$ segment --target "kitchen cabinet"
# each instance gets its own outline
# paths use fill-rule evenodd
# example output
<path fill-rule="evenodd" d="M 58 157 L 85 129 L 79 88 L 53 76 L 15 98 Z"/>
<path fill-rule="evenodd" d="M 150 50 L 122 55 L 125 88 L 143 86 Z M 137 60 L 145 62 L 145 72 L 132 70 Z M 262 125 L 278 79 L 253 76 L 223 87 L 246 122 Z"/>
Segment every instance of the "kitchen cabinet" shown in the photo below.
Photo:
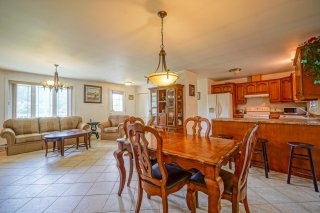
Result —
<path fill-rule="evenodd" d="M 268 93 L 269 91 L 268 85 L 268 81 L 259 81 L 261 82 L 256 82 L 256 93 Z"/>
<path fill-rule="evenodd" d="M 293 100 L 292 85 L 292 79 L 291 77 L 292 76 L 280 79 L 280 84 L 281 98 L 281 102 L 291 102 Z"/>
<path fill-rule="evenodd" d="M 245 104 L 246 102 L 246 98 L 244 97 L 246 93 L 245 90 L 246 92 L 246 84 L 236 84 L 236 93 L 235 97 L 236 96 L 235 100 L 236 104 Z"/>
<path fill-rule="evenodd" d="M 183 120 L 184 122 L 183 113 L 183 89 L 184 85 L 179 84 L 175 84 L 170 86 L 164 87 L 160 87 L 150 88 L 151 106 L 151 114 L 157 117 L 156 124 L 157 127 L 169 129 L 179 129 L 183 128 Z"/>
<path fill-rule="evenodd" d="M 211 92 L 212 94 L 223 93 L 233 93 L 234 91 L 234 84 L 227 83 L 229 84 L 225 84 L 213 85 L 211 87 Z"/>
<path fill-rule="evenodd" d="M 320 85 L 316 85 L 314 84 L 315 76 L 310 74 L 308 71 L 304 70 L 302 65 L 301 64 L 301 59 L 303 52 L 303 47 L 302 47 L 297 48 L 297 49 L 294 61 L 295 71 L 295 83 L 294 81 L 295 89 L 294 87 L 295 94 L 293 94 L 296 98 L 297 99 L 301 101 L 319 99 L 320 97 Z"/>
<path fill-rule="evenodd" d="M 282 101 L 281 100 L 280 82 L 280 79 L 275 79 L 277 80 L 270 80 L 268 84 L 269 86 L 269 99 L 271 103 L 278 102 Z"/>
<path fill-rule="evenodd" d="M 247 83 L 246 86 L 246 94 L 255 94 L 256 92 L 256 83 L 254 82 L 250 83 Z"/>

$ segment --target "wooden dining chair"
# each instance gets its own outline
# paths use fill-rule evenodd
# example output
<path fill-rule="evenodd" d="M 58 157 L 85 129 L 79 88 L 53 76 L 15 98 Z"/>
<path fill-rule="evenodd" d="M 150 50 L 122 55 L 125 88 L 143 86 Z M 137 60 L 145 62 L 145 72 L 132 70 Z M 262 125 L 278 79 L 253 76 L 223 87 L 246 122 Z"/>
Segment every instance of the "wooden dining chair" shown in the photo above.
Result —
<path fill-rule="evenodd" d="M 154 127 L 154 124 L 156 116 L 150 116 L 152 117 L 148 120 L 147 125 L 147 126 Z"/>
<path fill-rule="evenodd" d="M 247 193 L 247 178 L 253 152 L 257 137 L 256 138 L 256 133 L 260 125 L 256 125 L 250 128 L 243 140 L 240 150 L 236 159 L 236 166 L 234 174 L 227 171 L 221 169 L 220 175 L 224 183 L 224 190 L 222 195 L 222 199 L 226 199 L 232 202 L 232 213 L 239 213 L 239 202 L 243 202 L 246 212 L 246 213 L 250 212 L 248 204 Z M 187 192 L 187 201 L 188 207 L 192 213 L 196 212 L 196 208 L 198 207 L 198 203 L 197 192 L 200 191 L 207 194 L 207 190 L 203 175 L 199 172 L 192 176 L 188 185 Z"/>
<path fill-rule="evenodd" d="M 187 130 L 188 124 L 189 122 L 193 122 L 192 131 L 192 135 L 194 135 L 201 136 L 201 132 L 203 128 L 202 127 L 201 123 L 205 123 L 206 124 L 206 128 L 205 137 L 209 137 L 210 129 L 211 129 L 211 125 L 208 119 L 198 116 L 194 116 L 196 117 L 190 117 L 185 120 L 184 125 L 184 130 L 185 134 L 187 134 Z"/>
<path fill-rule="evenodd" d="M 128 132 L 128 125 L 135 123 L 142 123 L 140 124 L 144 125 L 144 120 L 138 117 L 131 116 L 125 120 L 123 124 L 119 125 L 120 128 L 123 128 L 124 132 L 124 138 L 117 139 L 120 140 L 124 140 L 124 142 L 123 142 L 128 149 L 131 149 L 131 146 L 129 141 L 128 140 L 129 137 Z M 129 188 L 133 174 L 133 158 L 132 151 L 130 150 L 128 150 L 129 160 L 129 174 L 127 182 L 127 185 Z"/>
<path fill-rule="evenodd" d="M 187 184 L 191 176 L 190 173 L 173 164 L 165 164 L 163 161 L 163 140 L 158 131 L 153 128 L 137 123 L 128 126 L 129 136 L 134 153 L 136 169 L 138 173 L 138 195 L 135 212 L 139 213 L 140 209 L 144 190 L 149 196 L 160 196 L 162 199 L 163 212 L 168 213 L 168 203 L 167 196 L 170 194 L 180 190 L 185 184 Z M 155 145 L 154 148 L 156 149 L 154 153 L 157 158 L 157 163 L 152 165 L 150 151 L 148 147 L 151 142 Z M 145 137 L 147 133 L 149 137 Z"/>

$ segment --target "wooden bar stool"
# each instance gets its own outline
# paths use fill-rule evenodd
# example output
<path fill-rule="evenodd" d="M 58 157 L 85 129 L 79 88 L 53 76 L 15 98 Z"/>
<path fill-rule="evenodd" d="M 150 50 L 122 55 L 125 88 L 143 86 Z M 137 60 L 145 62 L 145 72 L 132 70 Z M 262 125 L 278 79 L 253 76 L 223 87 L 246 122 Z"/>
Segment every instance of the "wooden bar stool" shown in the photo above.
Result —
<path fill-rule="evenodd" d="M 290 151 L 290 155 L 288 168 L 288 172 L 287 183 L 290 184 L 291 174 L 292 173 L 300 174 L 304 176 L 312 177 L 314 185 L 314 188 L 316 192 L 319 192 L 318 188 L 317 181 L 316 173 L 312 156 L 312 150 L 314 147 L 314 145 L 300 142 L 288 142 L 289 145 L 291 149 Z M 310 164 L 311 170 L 298 167 L 292 166 L 292 162 L 294 158 L 304 160 L 308 160 Z M 295 149 L 306 149 L 308 154 L 300 154 L 294 153 Z M 312 175 L 309 174 L 311 173 L 305 173 L 297 171 L 292 171 L 292 169 L 303 170 L 301 171 L 311 172 Z"/>
<path fill-rule="evenodd" d="M 216 137 L 226 139 L 233 139 L 233 136 L 232 135 L 228 135 L 220 134 Z M 229 163 L 229 169 L 232 169 L 232 162 L 235 160 L 232 158 L 230 158 Z"/>
<path fill-rule="evenodd" d="M 267 149 L 266 145 L 268 142 L 268 140 L 266 139 L 260 138 L 259 137 L 257 141 L 260 146 L 256 147 L 254 151 L 254 154 L 262 154 L 263 160 L 264 161 L 256 160 L 252 160 L 252 166 L 263 167 L 265 171 L 265 177 L 268 178 L 269 166 L 268 160 Z"/>

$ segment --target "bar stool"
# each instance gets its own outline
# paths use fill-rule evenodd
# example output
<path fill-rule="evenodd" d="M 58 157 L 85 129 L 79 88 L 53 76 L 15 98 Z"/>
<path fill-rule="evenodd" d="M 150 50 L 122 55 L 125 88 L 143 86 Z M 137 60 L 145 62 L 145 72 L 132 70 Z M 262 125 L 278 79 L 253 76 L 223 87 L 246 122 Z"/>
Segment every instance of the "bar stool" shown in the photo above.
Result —
<path fill-rule="evenodd" d="M 291 149 L 290 151 L 290 155 L 288 168 L 288 172 L 287 183 L 290 184 L 291 174 L 292 172 L 298 174 L 300 174 L 306 176 L 312 177 L 313 179 L 314 188 L 316 192 L 319 192 L 318 188 L 317 181 L 316 173 L 312 156 L 312 150 L 315 146 L 314 145 L 300 142 L 288 142 L 289 145 Z M 295 158 L 303 160 L 308 160 L 310 164 L 311 170 L 293 166 L 292 165 L 292 160 Z M 303 149 L 307 150 L 308 154 L 298 154 L 294 153 L 295 149 Z M 311 171 L 312 175 L 305 173 L 297 171 L 292 171 L 292 169 L 296 169 L 305 171 L 309 172 Z"/>
<path fill-rule="evenodd" d="M 252 166 L 263 167 L 265 171 L 265 177 L 268 178 L 269 166 L 268 160 L 267 149 L 266 145 L 268 142 L 268 140 L 267 139 L 259 138 L 257 140 L 258 144 L 260 144 L 261 149 L 258 147 L 254 149 L 254 154 L 262 154 L 263 160 L 263 161 L 256 160 L 252 159 Z M 254 164 L 255 162 L 255 165 Z"/>
<path fill-rule="evenodd" d="M 233 136 L 232 135 L 228 135 L 220 134 L 216 137 L 226 139 L 233 139 Z M 235 160 L 232 158 L 230 158 L 229 163 L 229 169 L 232 169 L 232 162 Z"/>

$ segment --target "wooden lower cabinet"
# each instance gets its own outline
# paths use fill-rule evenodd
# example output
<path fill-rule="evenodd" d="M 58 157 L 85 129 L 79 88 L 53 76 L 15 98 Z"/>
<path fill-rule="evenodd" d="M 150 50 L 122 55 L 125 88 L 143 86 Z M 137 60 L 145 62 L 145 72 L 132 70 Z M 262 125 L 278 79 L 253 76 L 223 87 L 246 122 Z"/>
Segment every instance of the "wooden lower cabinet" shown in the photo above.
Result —
<path fill-rule="evenodd" d="M 268 140 L 267 149 L 270 170 L 280 172 L 287 174 L 288 165 L 289 159 L 290 148 L 287 141 L 299 141 L 316 145 L 314 146 L 320 147 L 319 135 L 320 127 L 319 125 L 297 124 L 288 124 L 285 122 L 281 123 L 281 118 L 278 123 L 268 123 L 268 121 L 262 122 L 261 123 L 258 130 L 258 137 L 264 138 Z M 216 120 L 212 119 L 212 136 L 216 138 L 219 134 L 228 135 L 232 135 L 234 139 L 238 140 L 242 140 L 244 136 L 250 127 L 256 123 L 254 122 L 246 122 L 244 118 L 243 122 L 238 119 L 234 121 L 230 120 L 226 121 Z M 314 163 L 316 170 L 318 180 L 320 180 L 320 169 L 318 169 L 320 165 L 320 149 L 313 149 L 312 151 Z M 298 162 L 302 168 L 310 169 L 309 161 L 298 161 Z M 312 187 L 312 183 L 310 183 L 310 187 Z"/>

